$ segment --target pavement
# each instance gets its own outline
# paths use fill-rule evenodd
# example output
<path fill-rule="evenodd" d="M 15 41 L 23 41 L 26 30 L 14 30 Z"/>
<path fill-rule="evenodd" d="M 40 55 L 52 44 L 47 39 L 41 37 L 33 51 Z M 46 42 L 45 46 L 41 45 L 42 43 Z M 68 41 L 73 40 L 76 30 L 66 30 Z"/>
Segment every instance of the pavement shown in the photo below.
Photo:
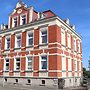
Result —
<path fill-rule="evenodd" d="M 51 88 L 43 86 L 28 86 L 14 85 L 5 85 L 4 87 L 0 85 L 0 90 L 90 90 L 85 87 L 76 87 L 72 88 L 60 89 Z"/>

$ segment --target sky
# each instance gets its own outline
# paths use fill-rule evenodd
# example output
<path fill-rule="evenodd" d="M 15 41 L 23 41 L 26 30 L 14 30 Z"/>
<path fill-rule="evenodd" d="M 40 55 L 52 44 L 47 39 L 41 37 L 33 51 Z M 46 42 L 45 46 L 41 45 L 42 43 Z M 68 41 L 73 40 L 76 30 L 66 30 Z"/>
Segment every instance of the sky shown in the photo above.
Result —
<path fill-rule="evenodd" d="M 27 4 L 28 8 L 29 6 L 33 6 L 35 10 L 40 12 L 45 11 L 49 9 L 51 10 L 57 15 L 61 18 L 64 19 L 69 18 L 70 20 L 70 24 L 74 24 L 76 27 L 76 32 L 82 36 L 82 40 L 83 54 L 83 66 L 88 69 L 88 62 L 90 54 L 90 41 L 89 43 L 90 37 L 90 0 L 20 0 Z M 0 5 L 0 26 L 3 23 L 8 24 L 8 17 L 11 12 L 12 12 L 16 5 L 18 1 L 19 0 L 0 0 L 0 2 L 3 2 Z"/>

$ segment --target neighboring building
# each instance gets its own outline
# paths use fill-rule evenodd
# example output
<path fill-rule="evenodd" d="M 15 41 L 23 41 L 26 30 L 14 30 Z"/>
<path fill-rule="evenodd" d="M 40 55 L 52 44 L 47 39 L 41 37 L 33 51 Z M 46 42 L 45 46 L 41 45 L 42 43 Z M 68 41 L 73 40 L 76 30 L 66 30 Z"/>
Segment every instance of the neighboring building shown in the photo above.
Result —
<path fill-rule="evenodd" d="M 60 79 L 64 79 L 65 83 L 65 87 L 74 86 L 79 86 L 81 81 L 82 75 L 82 46 L 81 48 L 82 41 L 80 35 L 78 35 L 75 31 L 75 26 L 71 26 L 68 19 L 64 21 L 57 16 L 51 11 L 49 10 L 42 12 L 37 12 L 32 8 L 34 7 L 27 8 L 27 5 L 23 4 L 22 2 L 18 2 L 15 9 L 13 11 L 9 16 L 9 19 L 8 26 L 3 24 L 1 25 L 0 36 L 0 77 L 1 75 L 0 83 L 2 83 L 2 77 L 4 77 L 6 83 L 18 83 L 24 85 L 29 85 L 29 84 L 33 85 L 37 85 L 56 86 L 60 86 L 60 84 L 62 80 Z"/>

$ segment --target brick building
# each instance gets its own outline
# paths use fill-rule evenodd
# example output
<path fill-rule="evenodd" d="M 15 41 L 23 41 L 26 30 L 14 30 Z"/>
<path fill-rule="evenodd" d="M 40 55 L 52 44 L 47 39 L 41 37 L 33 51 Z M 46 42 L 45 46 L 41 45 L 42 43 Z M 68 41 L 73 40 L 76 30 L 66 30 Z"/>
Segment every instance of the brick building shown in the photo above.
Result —
<path fill-rule="evenodd" d="M 4 78 L 5 83 L 20 84 L 24 85 L 28 84 L 35 85 L 57 86 L 59 86 L 62 78 L 65 82 L 65 87 L 74 86 L 79 86 L 81 81 L 82 75 L 82 46 L 81 48 L 82 41 L 80 35 L 78 35 L 75 31 L 75 27 L 74 25 L 70 25 L 69 20 L 70 19 L 63 20 L 57 16 L 51 11 L 49 10 L 42 12 L 38 12 L 33 9 L 33 7 L 27 7 L 27 5 L 21 2 L 18 2 L 15 8 L 11 14 L 9 16 L 9 20 L 8 25 L 4 25 L 4 24 L 1 25 L 0 36 L 0 73 L 1 79 L 0 77 L 0 82 L 1 84 Z"/>

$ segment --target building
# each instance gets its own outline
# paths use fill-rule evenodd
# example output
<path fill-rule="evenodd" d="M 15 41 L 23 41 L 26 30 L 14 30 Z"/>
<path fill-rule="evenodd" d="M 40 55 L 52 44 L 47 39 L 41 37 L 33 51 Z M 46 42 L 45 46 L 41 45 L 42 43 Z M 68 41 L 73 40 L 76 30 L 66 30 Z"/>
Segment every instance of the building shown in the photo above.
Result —
<path fill-rule="evenodd" d="M 61 82 L 65 81 L 64 82 L 64 86 L 66 87 L 75 86 L 79 86 L 82 78 L 82 42 L 81 37 L 80 35 L 76 33 L 74 25 L 70 25 L 69 20 L 70 19 L 63 20 L 56 15 L 51 11 L 49 10 L 42 12 L 38 12 L 33 9 L 33 7 L 26 7 L 28 6 L 20 1 L 16 4 L 15 10 L 14 8 L 13 12 L 9 15 L 9 20 L 8 25 L 4 25 L 4 24 L 1 25 L 0 36 L 0 82 L 1 84 L 4 79 L 5 83 L 28 85 L 45 85 L 50 87 L 53 86 L 57 86 L 61 89 Z"/>

